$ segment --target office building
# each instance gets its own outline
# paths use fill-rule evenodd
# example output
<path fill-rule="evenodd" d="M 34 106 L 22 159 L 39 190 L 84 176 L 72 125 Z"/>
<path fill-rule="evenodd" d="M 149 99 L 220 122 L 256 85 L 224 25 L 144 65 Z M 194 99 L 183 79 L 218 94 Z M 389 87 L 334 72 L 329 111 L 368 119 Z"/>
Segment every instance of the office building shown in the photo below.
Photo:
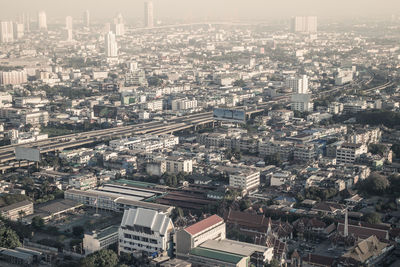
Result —
<path fill-rule="evenodd" d="M 298 32 L 303 33 L 316 33 L 317 31 L 317 17 L 315 16 L 297 16 L 293 18 L 292 17 L 291 27 L 292 31 L 296 33 Z"/>
<path fill-rule="evenodd" d="M 159 212 L 148 209 L 138 208 L 136 209 L 130 209 L 125 211 L 122 220 L 119 230 L 119 247 L 118 245 L 119 252 L 130 253 L 137 251 L 145 252 L 149 255 L 157 255 L 166 252 L 172 257 L 173 249 L 173 242 L 174 226 L 167 213 Z"/>
<path fill-rule="evenodd" d="M 91 232 L 93 233 L 88 234 L 84 234 L 83 243 L 83 248 L 85 252 L 85 255 L 88 255 L 100 250 L 103 249 L 107 248 L 112 245 L 118 243 L 118 234 L 119 226 L 112 226 L 96 231 Z"/>
<path fill-rule="evenodd" d="M 38 29 L 41 31 L 47 31 L 47 16 L 45 12 L 44 11 L 40 11 L 38 14 Z"/>
<path fill-rule="evenodd" d="M 154 27 L 154 16 L 153 11 L 154 13 L 153 6 L 153 2 L 151 1 L 147 1 L 149 2 L 145 2 L 145 6 L 144 10 L 145 16 L 145 27 L 150 28 Z"/>
<path fill-rule="evenodd" d="M 0 42 L 3 43 L 7 43 L 12 42 L 14 41 L 13 24 L 11 21 L 1 21 L 0 24 Z"/>
<path fill-rule="evenodd" d="M 86 27 L 90 27 L 90 14 L 89 10 L 86 10 L 83 14 L 83 25 Z"/>
<path fill-rule="evenodd" d="M 116 40 L 115 34 L 111 32 L 110 32 L 106 34 L 105 39 L 105 53 L 107 58 L 113 58 L 118 57 L 118 46 Z"/>

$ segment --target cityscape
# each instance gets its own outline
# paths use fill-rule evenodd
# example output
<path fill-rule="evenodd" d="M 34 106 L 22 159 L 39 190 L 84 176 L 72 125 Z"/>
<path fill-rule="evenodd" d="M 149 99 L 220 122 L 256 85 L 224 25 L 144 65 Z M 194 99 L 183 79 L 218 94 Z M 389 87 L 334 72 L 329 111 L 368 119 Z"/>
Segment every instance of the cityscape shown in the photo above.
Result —
<path fill-rule="evenodd" d="M 106 2 L 102 1 L 28 1 L 1 3 L 0 18 L 0 266 L 121 267 L 291 267 L 400 266 L 400 3 L 390 0 L 384 5 L 378 1 L 338 1 L 337 5 L 314 0 L 289 1 L 292 6 L 286 9 L 288 1 L 241 1 L 143 0 Z"/>

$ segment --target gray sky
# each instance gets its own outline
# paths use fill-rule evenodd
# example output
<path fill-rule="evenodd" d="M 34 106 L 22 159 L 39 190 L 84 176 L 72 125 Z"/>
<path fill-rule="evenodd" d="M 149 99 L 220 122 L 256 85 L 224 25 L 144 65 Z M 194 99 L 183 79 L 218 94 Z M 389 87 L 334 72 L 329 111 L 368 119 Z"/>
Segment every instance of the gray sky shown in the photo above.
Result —
<path fill-rule="evenodd" d="M 156 18 L 186 18 L 213 17 L 252 19 L 285 18 L 296 15 L 316 15 L 320 17 L 359 17 L 378 16 L 395 14 L 400 15 L 400 0 L 153 0 Z M 0 18 L 11 18 L 24 11 L 34 13 L 41 9 L 46 11 L 49 18 L 70 15 L 81 18 L 82 10 L 89 9 L 93 18 L 110 18 L 120 11 L 126 19 L 143 18 L 144 0 L 0 0 Z"/>

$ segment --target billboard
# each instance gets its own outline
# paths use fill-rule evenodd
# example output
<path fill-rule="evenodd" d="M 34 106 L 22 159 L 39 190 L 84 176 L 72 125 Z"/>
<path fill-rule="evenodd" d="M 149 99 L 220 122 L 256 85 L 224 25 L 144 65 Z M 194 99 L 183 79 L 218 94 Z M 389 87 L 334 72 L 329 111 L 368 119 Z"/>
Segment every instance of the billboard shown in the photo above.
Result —
<path fill-rule="evenodd" d="M 246 121 L 246 115 L 245 111 L 241 110 L 230 109 L 226 109 L 216 108 L 213 112 L 213 117 L 218 120 L 228 121 L 241 123 L 245 123 Z"/>
<path fill-rule="evenodd" d="M 36 148 L 20 147 L 16 147 L 15 150 L 15 154 L 16 160 L 25 160 L 35 162 L 39 162 L 41 159 L 40 154 L 40 150 Z"/>

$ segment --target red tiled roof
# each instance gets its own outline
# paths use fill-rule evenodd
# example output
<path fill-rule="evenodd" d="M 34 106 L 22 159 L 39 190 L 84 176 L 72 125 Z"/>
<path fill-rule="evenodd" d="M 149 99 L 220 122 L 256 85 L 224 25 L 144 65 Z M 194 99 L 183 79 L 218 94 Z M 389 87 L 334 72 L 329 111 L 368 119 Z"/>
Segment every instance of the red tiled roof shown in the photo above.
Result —
<path fill-rule="evenodd" d="M 194 235 L 216 224 L 224 221 L 222 218 L 217 215 L 213 215 L 209 217 L 190 226 L 185 228 L 185 231 L 192 235 Z"/>

